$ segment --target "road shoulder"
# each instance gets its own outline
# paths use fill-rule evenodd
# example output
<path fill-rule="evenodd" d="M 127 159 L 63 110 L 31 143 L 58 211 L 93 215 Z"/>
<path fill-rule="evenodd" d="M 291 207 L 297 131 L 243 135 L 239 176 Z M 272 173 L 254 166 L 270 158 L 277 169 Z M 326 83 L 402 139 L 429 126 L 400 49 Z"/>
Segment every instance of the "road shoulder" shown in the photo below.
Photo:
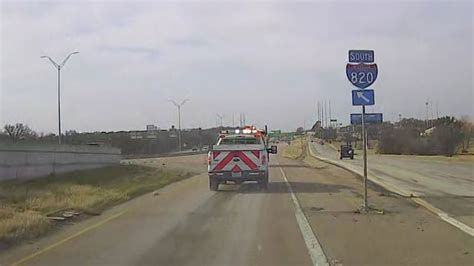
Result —
<path fill-rule="evenodd" d="M 375 186 L 368 189 L 369 203 L 379 210 L 383 210 L 383 214 L 375 214 L 364 215 L 356 212 L 362 202 L 362 184 L 357 176 L 343 169 L 321 162 L 315 162 L 311 165 L 305 164 L 300 161 L 279 157 L 278 159 L 284 170 L 306 216 L 331 263 L 335 265 L 384 265 L 388 264 L 401 265 L 471 265 L 474 258 L 474 239 L 453 227 L 411 201 Z"/>

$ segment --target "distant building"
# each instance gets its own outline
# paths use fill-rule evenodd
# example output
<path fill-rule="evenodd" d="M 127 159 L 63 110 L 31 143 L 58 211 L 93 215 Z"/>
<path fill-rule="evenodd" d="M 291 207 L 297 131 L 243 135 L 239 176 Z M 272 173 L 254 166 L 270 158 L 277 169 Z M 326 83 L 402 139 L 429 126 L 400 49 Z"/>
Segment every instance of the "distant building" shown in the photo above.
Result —
<path fill-rule="evenodd" d="M 130 138 L 133 139 L 142 139 L 143 137 L 142 133 L 139 131 L 131 131 L 130 134 Z"/>
<path fill-rule="evenodd" d="M 150 125 L 146 125 L 146 131 L 148 132 L 153 131 L 157 131 L 158 129 L 159 128 L 155 125 L 151 124 Z"/>

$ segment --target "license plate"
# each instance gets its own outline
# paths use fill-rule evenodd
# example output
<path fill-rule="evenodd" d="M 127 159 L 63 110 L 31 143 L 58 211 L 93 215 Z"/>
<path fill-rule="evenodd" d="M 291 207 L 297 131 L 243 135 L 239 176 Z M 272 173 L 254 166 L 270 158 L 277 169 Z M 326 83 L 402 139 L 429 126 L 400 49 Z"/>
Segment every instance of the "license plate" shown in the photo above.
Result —
<path fill-rule="evenodd" d="M 242 177 L 242 172 L 232 172 L 231 175 L 233 177 Z"/>

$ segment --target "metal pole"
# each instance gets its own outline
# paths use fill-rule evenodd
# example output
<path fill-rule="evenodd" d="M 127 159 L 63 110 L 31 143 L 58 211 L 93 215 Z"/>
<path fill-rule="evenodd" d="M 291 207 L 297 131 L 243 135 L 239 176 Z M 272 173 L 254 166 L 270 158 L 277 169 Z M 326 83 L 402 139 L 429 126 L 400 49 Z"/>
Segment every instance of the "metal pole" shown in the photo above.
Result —
<path fill-rule="evenodd" d="M 61 105 L 60 88 L 60 72 L 61 68 L 58 66 L 58 102 L 58 143 L 60 146 L 61 142 Z"/>
<path fill-rule="evenodd" d="M 179 149 L 180 153 L 182 149 L 181 140 L 181 126 L 180 111 L 181 105 L 178 105 L 178 141 Z"/>
<path fill-rule="evenodd" d="M 363 206 L 364 210 L 368 210 L 367 190 L 367 136 L 365 126 L 365 106 L 362 106 L 362 120 L 361 118 L 362 123 L 362 127 L 363 147 L 363 156 L 364 174 L 363 178 L 364 184 L 364 201 Z"/>

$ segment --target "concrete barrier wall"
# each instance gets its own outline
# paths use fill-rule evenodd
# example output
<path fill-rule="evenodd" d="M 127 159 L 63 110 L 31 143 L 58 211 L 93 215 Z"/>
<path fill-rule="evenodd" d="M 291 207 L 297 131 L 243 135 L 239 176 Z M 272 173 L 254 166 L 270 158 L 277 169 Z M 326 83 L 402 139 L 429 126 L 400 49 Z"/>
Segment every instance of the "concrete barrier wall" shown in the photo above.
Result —
<path fill-rule="evenodd" d="M 84 145 L 65 145 L 43 144 L 17 143 L 13 144 L 9 143 L 8 144 L 0 143 L 0 181 L 11 179 L 28 179 L 38 177 L 46 176 L 53 173 L 62 173 L 70 171 L 96 168 L 120 163 L 121 157 L 121 153 L 120 149 L 111 147 Z"/>

